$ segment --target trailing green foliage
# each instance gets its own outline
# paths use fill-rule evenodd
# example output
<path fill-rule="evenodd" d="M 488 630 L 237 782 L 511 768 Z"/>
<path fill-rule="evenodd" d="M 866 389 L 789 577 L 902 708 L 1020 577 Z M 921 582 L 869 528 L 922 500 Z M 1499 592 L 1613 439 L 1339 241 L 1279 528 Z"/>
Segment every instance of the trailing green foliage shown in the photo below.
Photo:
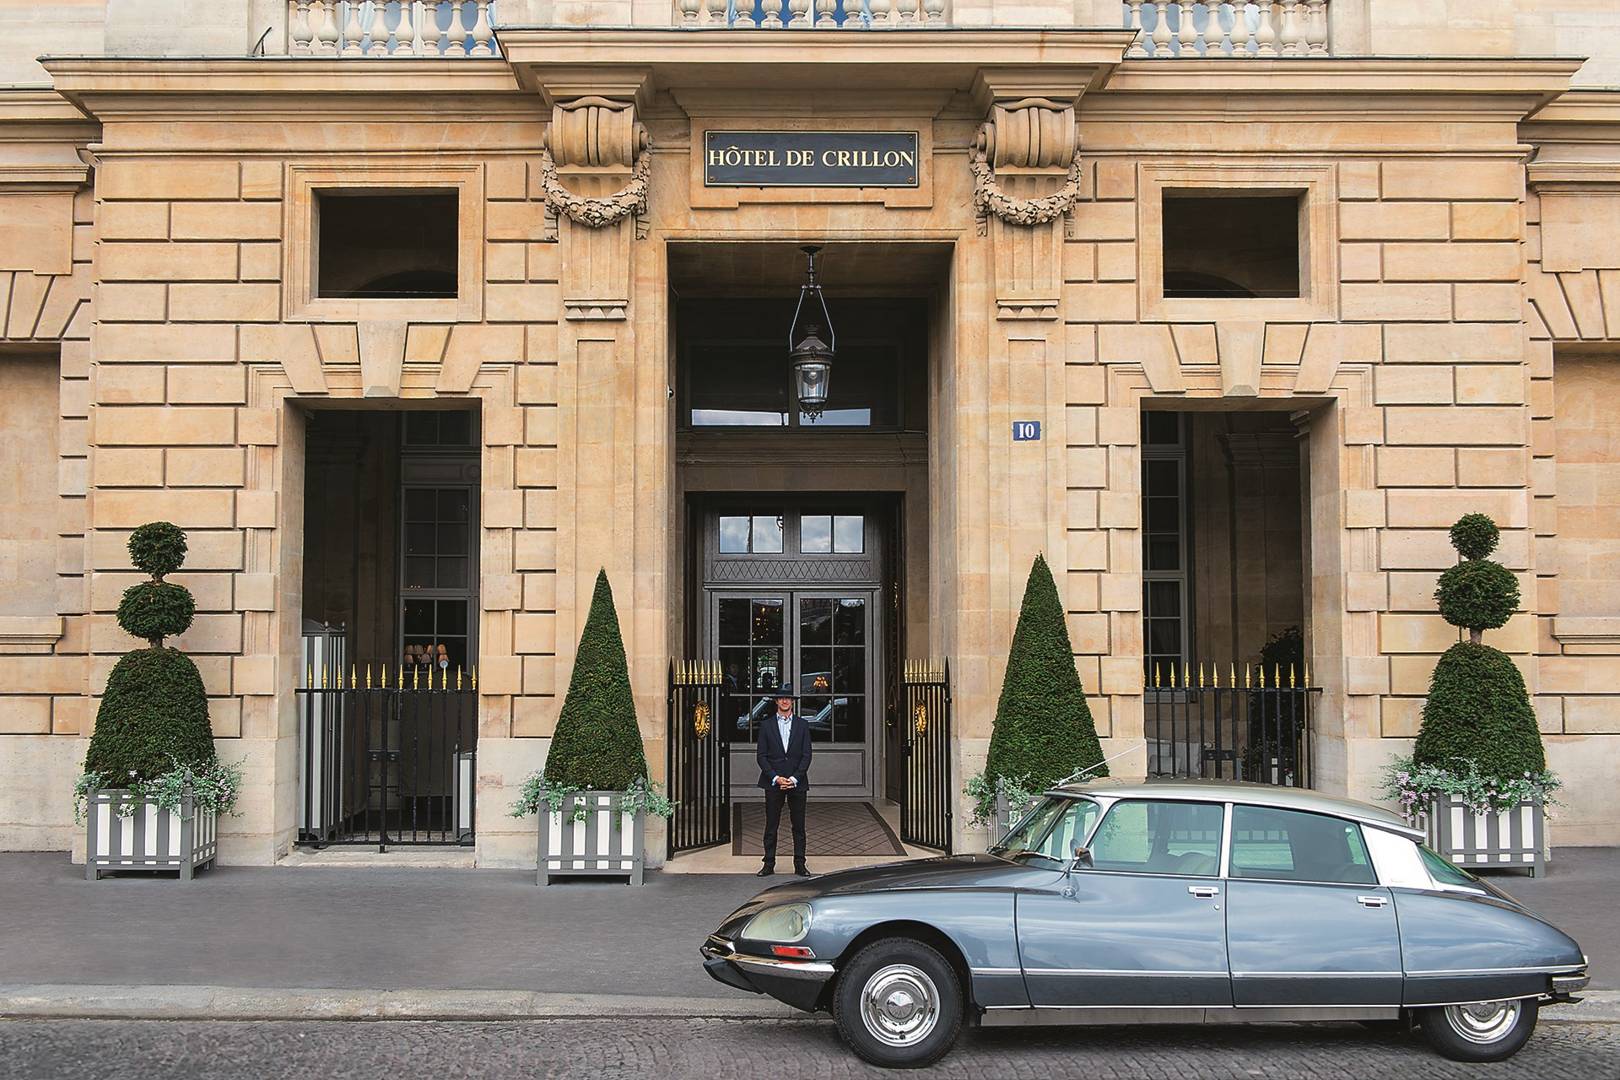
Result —
<path fill-rule="evenodd" d="M 188 548 L 185 532 L 171 523 L 159 521 L 142 525 L 133 530 L 128 542 L 128 549 L 135 568 L 159 580 L 178 569 L 183 564 Z"/>
<path fill-rule="evenodd" d="M 82 823 L 89 794 L 96 789 L 112 786 L 126 788 L 135 798 L 118 803 L 120 816 L 133 816 L 140 804 L 137 800 L 145 800 L 166 811 L 180 810 L 186 793 L 192 796 L 193 806 L 200 810 L 223 814 L 231 812 L 239 796 L 243 774 L 243 762 L 226 763 L 217 761 L 203 766 L 177 765 L 151 780 L 132 780 L 122 784 L 109 784 L 109 778 L 97 773 L 85 772 L 75 786 L 75 822 Z"/>
<path fill-rule="evenodd" d="M 534 772 L 525 778 L 520 788 L 518 798 L 509 806 L 509 816 L 519 818 L 540 812 L 559 813 L 565 806 L 570 807 L 570 820 L 583 821 L 588 819 L 591 807 L 585 800 L 573 798 L 591 789 L 573 786 L 549 786 L 542 772 Z M 661 786 L 639 777 L 623 790 L 619 803 L 620 811 L 668 818 L 672 816 L 675 806 L 666 796 Z M 619 819 L 614 817 L 616 828 Z"/>
<path fill-rule="evenodd" d="M 605 571 L 599 572 L 586 624 L 582 632 L 570 682 L 543 770 L 547 788 L 625 791 L 647 775 L 647 764 L 635 712 L 624 648 L 611 590 Z"/>
<path fill-rule="evenodd" d="M 1400 805 L 1402 813 L 1409 818 L 1447 796 L 1460 800 L 1471 813 L 1480 814 L 1510 810 L 1528 801 L 1539 801 L 1545 806 L 1559 803 L 1554 794 L 1562 785 L 1560 780 L 1547 770 L 1502 778 L 1484 775 L 1474 761 L 1456 763 L 1450 768 L 1418 764 L 1411 758 L 1396 758 L 1387 764 L 1384 771 L 1382 793 L 1385 798 Z"/>
<path fill-rule="evenodd" d="M 1482 558 L 1464 560 L 1441 573 L 1435 595 L 1441 615 L 1451 625 L 1478 631 L 1498 628 L 1504 625 L 1519 606 L 1520 594 L 1518 580 L 1514 574 L 1497 562 Z"/>
<path fill-rule="evenodd" d="M 163 638 L 184 633 L 192 623 L 195 612 L 195 602 L 188 589 L 178 585 L 156 580 L 137 583 L 126 590 L 117 609 L 117 620 L 121 628 L 133 636 L 146 640 L 155 647 L 161 645 Z"/>
<path fill-rule="evenodd" d="M 1108 774 L 1094 724 L 1076 668 L 1063 611 L 1054 580 L 1044 557 L 1036 556 L 1029 575 L 1008 660 L 983 777 L 993 791 L 996 779 L 1019 780 L 1037 792 L 1085 768 L 1093 776 Z"/>
<path fill-rule="evenodd" d="M 105 776 L 109 785 L 123 787 L 131 780 L 152 781 L 177 765 L 208 766 L 216 760 L 202 679 L 190 657 L 170 647 L 133 650 L 119 660 L 111 673 L 97 715 L 96 725 L 85 763 L 85 771 Z"/>
<path fill-rule="evenodd" d="M 108 676 L 83 771 L 109 787 L 166 791 L 219 768 L 213 742 L 205 689 L 194 661 L 178 650 L 161 646 L 162 638 L 183 632 L 190 625 L 196 605 L 188 590 L 160 579 L 181 566 L 186 550 L 185 533 L 166 521 L 137 527 L 129 538 L 131 561 L 154 577 L 125 591 L 117 621 L 128 633 L 152 642 L 151 648 L 134 650 L 121 658 Z M 234 802 L 236 781 L 226 785 Z"/>
<path fill-rule="evenodd" d="M 1465 559 L 1473 560 L 1484 559 L 1494 551 L 1499 541 L 1500 530 L 1489 516 L 1479 513 L 1463 515 L 1451 528 L 1449 534 L 1451 543 Z"/>
<path fill-rule="evenodd" d="M 1483 644 L 1460 642 L 1449 648 L 1436 665 L 1423 711 L 1420 731 L 1412 754 L 1415 763 L 1454 769 L 1471 760 L 1486 777 L 1507 778 L 1544 772 L 1546 764 L 1541 737 L 1520 670 L 1506 654 Z"/>

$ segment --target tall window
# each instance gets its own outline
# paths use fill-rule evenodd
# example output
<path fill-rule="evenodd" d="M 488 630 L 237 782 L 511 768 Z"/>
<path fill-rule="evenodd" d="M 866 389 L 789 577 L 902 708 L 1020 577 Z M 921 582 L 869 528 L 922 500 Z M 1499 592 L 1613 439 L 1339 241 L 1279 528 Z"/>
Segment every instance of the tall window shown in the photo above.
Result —
<path fill-rule="evenodd" d="M 1147 411 L 1142 414 L 1143 566 L 1143 602 L 1145 679 L 1151 687 L 1157 678 L 1167 684 L 1173 666 L 1178 671 L 1190 657 L 1189 564 L 1187 513 L 1187 422 L 1180 413 Z"/>

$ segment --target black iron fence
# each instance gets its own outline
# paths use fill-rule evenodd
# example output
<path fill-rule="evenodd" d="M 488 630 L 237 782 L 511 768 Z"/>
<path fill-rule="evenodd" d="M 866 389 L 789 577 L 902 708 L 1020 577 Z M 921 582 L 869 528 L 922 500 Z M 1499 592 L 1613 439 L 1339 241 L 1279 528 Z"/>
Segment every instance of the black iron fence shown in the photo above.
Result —
<path fill-rule="evenodd" d="M 477 675 L 424 668 L 396 669 L 392 687 L 386 666 L 374 678 L 371 669 L 332 673 L 309 671 L 308 686 L 296 690 L 300 721 L 299 839 L 308 845 L 361 844 L 378 846 L 420 844 L 469 844 L 473 841 L 476 807 Z"/>
<path fill-rule="evenodd" d="M 668 687 L 667 766 L 669 797 L 676 805 L 668 829 L 668 854 L 726 843 L 731 840 L 729 731 L 721 721 L 720 698 L 723 683 L 719 663 L 705 661 L 671 662 Z"/>
<path fill-rule="evenodd" d="M 1154 667 L 1144 691 L 1144 728 L 1148 776 L 1242 780 L 1292 787 L 1311 787 L 1314 704 L 1322 690 L 1311 683 L 1308 667 L 1302 672 L 1292 667 L 1208 666 Z"/>
<path fill-rule="evenodd" d="M 901 839 L 906 843 L 937 849 L 949 854 L 952 848 L 953 810 L 956 794 L 951 781 L 951 699 L 948 662 L 907 661 L 904 667 L 902 680 L 904 707 L 901 722 L 907 724 L 903 797 L 901 801 Z"/>

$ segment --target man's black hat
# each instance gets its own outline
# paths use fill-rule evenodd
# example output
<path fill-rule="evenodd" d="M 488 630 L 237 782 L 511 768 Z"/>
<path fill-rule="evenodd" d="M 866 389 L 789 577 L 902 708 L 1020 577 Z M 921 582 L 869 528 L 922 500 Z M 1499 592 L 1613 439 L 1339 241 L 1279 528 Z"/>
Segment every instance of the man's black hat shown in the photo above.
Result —
<path fill-rule="evenodd" d="M 796 699 L 799 696 L 790 682 L 783 682 L 776 691 L 770 694 L 773 699 L 788 698 Z"/>

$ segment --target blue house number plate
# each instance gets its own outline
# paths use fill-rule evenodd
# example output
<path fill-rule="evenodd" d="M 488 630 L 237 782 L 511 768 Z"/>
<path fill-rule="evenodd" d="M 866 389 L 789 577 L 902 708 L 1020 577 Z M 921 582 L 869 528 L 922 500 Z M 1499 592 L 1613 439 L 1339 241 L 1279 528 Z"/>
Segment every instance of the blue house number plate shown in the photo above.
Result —
<path fill-rule="evenodd" d="M 1041 437 L 1041 426 L 1040 421 L 1029 420 L 1012 422 L 1012 437 L 1014 442 L 1025 441 L 1039 441 Z"/>

